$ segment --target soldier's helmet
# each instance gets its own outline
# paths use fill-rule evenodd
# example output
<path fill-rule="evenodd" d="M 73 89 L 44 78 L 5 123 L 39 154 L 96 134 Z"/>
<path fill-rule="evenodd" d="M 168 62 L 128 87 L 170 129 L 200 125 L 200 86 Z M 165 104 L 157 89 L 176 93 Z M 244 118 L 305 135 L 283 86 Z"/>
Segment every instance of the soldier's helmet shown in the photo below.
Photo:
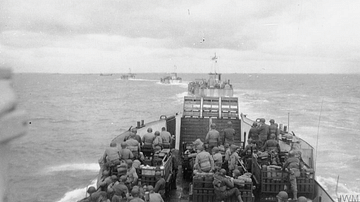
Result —
<path fill-rule="evenodd" d="M 286 201 L 288 199 L 288 195 L 287 192 L 283 191 L 281 191 L 277 194 L 277 198 L 281 199 L 282 201 Z"/>

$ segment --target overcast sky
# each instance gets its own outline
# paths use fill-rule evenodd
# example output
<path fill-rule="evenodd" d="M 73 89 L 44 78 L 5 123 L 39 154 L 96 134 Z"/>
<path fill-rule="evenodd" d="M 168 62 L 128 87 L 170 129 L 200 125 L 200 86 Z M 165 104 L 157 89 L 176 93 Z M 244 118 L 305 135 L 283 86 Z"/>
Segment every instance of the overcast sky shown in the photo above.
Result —
<path fill-rule="evenodd" d="M 211 59 L 216 52 L 218 59 L 218 71 L 227 73 L 360 73 L 360 1 L 332 0 L 296 0 L 263 1 L 247 0 L 222 1 L 202 0 L 175 1 L 98 0 L 2 0 L 0 4 L 0 65 L 14 68 L 15 72 L 85 73 L 128 72 L 130 68 L 132 72 L 181 72 L 210 73 L 212 64 Z"/>

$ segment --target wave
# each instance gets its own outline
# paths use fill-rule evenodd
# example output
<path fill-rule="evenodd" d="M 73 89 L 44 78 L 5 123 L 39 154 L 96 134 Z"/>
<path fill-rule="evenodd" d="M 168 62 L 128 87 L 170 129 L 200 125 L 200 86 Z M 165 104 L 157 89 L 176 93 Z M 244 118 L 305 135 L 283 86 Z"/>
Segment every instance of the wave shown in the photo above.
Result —
<path fill-rule="evenodd" d="M 97 179 L 94 179 L 89 186 L 83 188 L 79 188 L 65 193 L 63 197 L 58 201 L 56 202 L 72 202 L 80 200 L 85 197 L 88 187 L 92 186 L 96 187 L 97 181 Z"/>
<path fill-rule="evenodd" d="M 178 86 L 186 88 L 188 87 L 188 83 L 183 82 L 179 83 L 162 83 L 161 81 L 157 81 L 156 84 L 162 85 L 173 86 Z"/>
<path fill-rule="evenodd" d="M 317 176 L 316 178 L 317 180 L 322 186 L 325 190 L 327 190 L 331 197 L 336 201 L 337 201 L 337 195 L 344 195 L 349 194 L 358 193 L 359 190 L 354 190 L 347 187 L 346 184 L 341 183 L 337 183 L 337 181 L 335 178 L 329 177 L 325 177 Z M 337 185 L 338 187 L 338 193 L 335 193 L 336 187 Z M 332 192 L 329 190 L 333 190 Z"/>
<path fill-rule="evenodd" d="M 188 91 L 176 94 L 176 98 L 181 100 L 182 102 L 184 97 L 184 96 L 188 96 L 188 92 L 186 92 Z"/>
<path fill-rule="evenodd" d="M 126 79 L 129 81 L 148 81 L 155 82 L 159 80 L 147 79 Z M 125 80 L 120 78 L 118 79 L 115 80 Z"/>
<path fill-rule="evenodd" d="M 90 164 L 82 163 L 75 163 L 73 164 L 66 164 L 55 166 L 49 167 L 45 169 L 45 173 L 61 172 L 66 171 L 82 171 L 84 170 L 89 171 L 98 172 L 100 168 L 98 163 L 88 163 Z"/>

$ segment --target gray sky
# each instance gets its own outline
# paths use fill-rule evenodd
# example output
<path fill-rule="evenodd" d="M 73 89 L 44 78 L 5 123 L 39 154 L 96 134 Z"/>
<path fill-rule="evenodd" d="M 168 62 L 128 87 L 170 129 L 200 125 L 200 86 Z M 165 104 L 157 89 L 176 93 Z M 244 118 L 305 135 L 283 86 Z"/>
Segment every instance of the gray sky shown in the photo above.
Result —
<path fill-rule="evenodd" d="M 195 0 L 181 1 L 93 0 L 3 0 L 0 4 L 0 64 L 11 67 L 17 72 L 85 73 L 128 72 L 130 67 L 133 72 L 170 72 L 175 70 L 180 73 L 185 72 L 210 73 L 214 52 L 219 56 L 218 67 L 220 72 L 229 73 L 360 73 L 360 11 L 360 1 L 334 0 L 263 1 L 249 0 L 243 1 L 237 0 L 229 1 Z"/>

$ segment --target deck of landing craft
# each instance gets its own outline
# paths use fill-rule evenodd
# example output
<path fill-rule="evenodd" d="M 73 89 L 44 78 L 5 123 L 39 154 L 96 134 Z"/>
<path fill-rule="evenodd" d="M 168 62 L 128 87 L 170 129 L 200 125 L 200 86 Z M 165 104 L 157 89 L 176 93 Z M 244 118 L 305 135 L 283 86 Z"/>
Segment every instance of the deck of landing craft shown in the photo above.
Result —
<path fill-rule="evenodd" d="M 181 166 L 179 166 L 176 182 L 176 186 L 177 188 L 171 191 L 168 198 L 165 200 L 163 201 L 174 202 L 188 202 L 189 200 L 189 192 L 190 182 L 183 179 L 182 170 Z"/>

